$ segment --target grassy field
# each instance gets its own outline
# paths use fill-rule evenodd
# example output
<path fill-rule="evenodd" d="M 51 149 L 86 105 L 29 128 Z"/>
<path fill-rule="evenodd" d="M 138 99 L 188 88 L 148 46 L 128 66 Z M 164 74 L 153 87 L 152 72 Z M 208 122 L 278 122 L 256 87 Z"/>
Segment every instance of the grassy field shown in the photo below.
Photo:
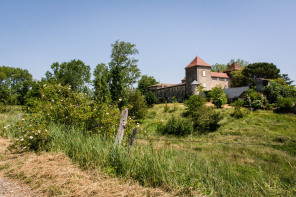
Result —
<path fill-rule="evenodd" d="M 98 168 L 112 175 L 128 179 L 136 180 L 143 185 L 163 188 L 167 190 L 174 190 L 179 191 L 178 195 L 194 195 L 200 191 L 205 195 L 222 196 L 296 196 L 296 190 L 296 115 L 276 114 L 270 111 L 259 111 L 251 112 L 242 119 L 231 118 L 232 108 L 218 109 L 222 113 L 224 118 L 220 122 L 220 127 L 217 131 L 207 134 L 182 137 L 168 136 L 161 136 L 156 131 L 157 124 L 166 122 L 173 115 L 183 118 L 184 106 L 180 104 L 169 104 L 169 109 L 164 109 L 165 105 L 159 104 L 150 109 L 145 120 L 139 120 L 141 130 L 134 146 L 130 150 L 125 147 L 114 148 L 112 140 L 106 140 L 94 135 L 84 135 L 76 128 L 64 128 L 60 126 L 51 125 L 49 129 L 53 137 L 48 147 L 48 151 L 63 152 L 82 167 L 87 169 Z M 1 135 L 17 136 L 17 130 L 4 130 L 2 126 L 13 120 L 12 115 L 8 118 L 7 113 L 1 116 Z M 20 112 L 14 111 L 14 115 Z"/>

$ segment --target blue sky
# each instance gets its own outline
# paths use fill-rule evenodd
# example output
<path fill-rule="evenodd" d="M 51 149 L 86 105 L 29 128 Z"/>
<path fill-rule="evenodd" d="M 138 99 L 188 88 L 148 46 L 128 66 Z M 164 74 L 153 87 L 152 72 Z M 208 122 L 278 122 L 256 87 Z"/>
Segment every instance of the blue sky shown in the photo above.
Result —
<path fill-rule="evenodd" d="M 252 62 L 270 62 L 276 64 L 282 73 L 288 73 L 290 78 L 296 81 L 296 67 L 294 58 L 296 54 L 296 1 L 248 0 L 209 0 L 205 1 L 193 0 L 151 0 L 147 1 L 115 0 L 104 1 L 92 0 L 0 0 L 0 65 L 23 68 L 28 69 L 35 79 L 40 79 L 54 62 L 61 62 L 79 59 L 91 66 L 92 71 L 98 63 L 106 63 L 110 62 L 111 44 L 118 40 L 134 43 L 139 51 L 138 59 L 141 72 L 155 77 L 159 82 L 179 83 L 185 74 L 184 67 L 188 65 L 197 55 L 210 64 L 225 63 L 238 58 Z"/>

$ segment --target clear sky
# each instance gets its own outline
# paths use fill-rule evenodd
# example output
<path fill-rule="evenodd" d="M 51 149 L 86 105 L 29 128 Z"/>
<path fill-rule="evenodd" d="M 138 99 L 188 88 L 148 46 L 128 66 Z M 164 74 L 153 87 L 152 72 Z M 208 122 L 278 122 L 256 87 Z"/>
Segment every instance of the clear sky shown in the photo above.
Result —
<path fill-rule="evenodd" d="M 226 63 L 233 59 L 241 58 L 250 62 L 269 62 L 277 65 L 281 72 L 289 74 L 290 78 L 296 81 L 296 69 L 295 65 L 296 47 L 296 0 L 289 0 L 203 0 L 133 0 L 111 0 L 105 1 L 91 0 L 0 0 L 0 65 L 23 68 L 28 69 L 35 79 L 40 79 L 54 62 L 61 62 L 79 59 L 90 65 L 93 71 L 97 63 L 106 63 L 110 62 L 111 44 L 118 40 L 134 43 L 139 51 L 138 59 L 141 73 L 153 76 L 160 82 L 173 83 L 180 83 L 185 74 L 184 67 L 188 65 L 197 55 L 209 64 Z"/>

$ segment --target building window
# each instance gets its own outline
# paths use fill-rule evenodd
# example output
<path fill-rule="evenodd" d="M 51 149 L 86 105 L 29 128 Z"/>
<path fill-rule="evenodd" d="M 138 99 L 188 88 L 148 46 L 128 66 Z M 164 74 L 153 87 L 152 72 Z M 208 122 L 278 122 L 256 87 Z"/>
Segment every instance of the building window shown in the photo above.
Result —
<path fill-rule="evenodd" d="M 224 78 L 224 82 L 228 81 L 226 80 L 228 79 Z"/>
<path fill-rule="evenodd" d="M 207 88 L 206 87 L 206 83 L 203 83 L 203 87 Z"/>
<path fill-rule="evenodd" d="M 205 78 L 206 74 L 206 71 L 203 71 L 203 75 Z"/>
<path fill-rule="evenodd" d="M 221 79 L 217 78 L 217 82 L 218 81 Z"/>

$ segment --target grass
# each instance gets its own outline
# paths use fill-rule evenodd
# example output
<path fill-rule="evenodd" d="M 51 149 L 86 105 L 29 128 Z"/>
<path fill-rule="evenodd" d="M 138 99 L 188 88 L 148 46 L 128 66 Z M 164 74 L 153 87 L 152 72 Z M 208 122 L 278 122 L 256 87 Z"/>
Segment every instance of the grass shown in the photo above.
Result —
<path fill-rule="evenodd" d="M 296 196 L 296 159 L 295 155 L 296 129 L 296 115 L 276 114 L 270 111 L 255 111 L 240 119 L 236 119 L 230 116 L 233 109 L 216 109 L 222 112 L 224 118 L 220 122 L 220 127 L 216 132 L 200 135 L 183 137 L 167 136 L 161 136 L 155 132 L 157 124 L 167 121 L 173 113 L 176 117 L 182 117 L 184 106 L 180 103 L 175 111 L 164 110 L 164 105 L 156 105 L 148 111 L 148 118 L 139 121 L 143 132 L 137 136 L 146 139 L 137 140 L 135 146 L 128 150 L 125 146 L 113 147 L 113 140 L 108 140 L 95 135 L 84 135 L 78 128 L 65 128 L 52 124 L 49 129 L 53 137 L 48 147 L 48 151 L 63 152 L 82 167 L 87 169 L 98 168 L 112 175 L 135 180 L 146 186 L 160 187 L 170 190 L 179 190 L 181 195 L 194 195 L 194 191 L 202 191 L 205 195 L 227 196 Z M 160 139 L 160 141 L 155 141 L 151 139 Z M 12 135 L 13 131 L 7 135 Z"/>

